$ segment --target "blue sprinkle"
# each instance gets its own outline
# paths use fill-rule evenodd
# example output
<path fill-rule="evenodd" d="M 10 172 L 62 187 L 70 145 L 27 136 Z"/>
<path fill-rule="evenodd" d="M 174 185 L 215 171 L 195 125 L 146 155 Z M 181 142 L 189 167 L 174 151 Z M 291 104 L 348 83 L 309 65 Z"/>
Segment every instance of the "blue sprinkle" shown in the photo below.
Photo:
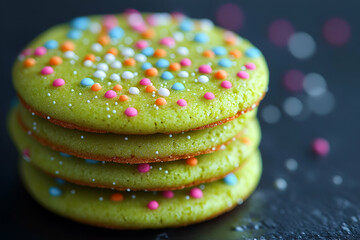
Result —
<path fill-rule="evenodd" d="M 224 182 L 229 185 L 235 185 L 238 181 L 236 176 L 234 175 L 236 174 L 231 173 L 229 174 L 224 178 Z"/>
<path fill-rule="evenodd" d="M 64 157 L 68 157 L 66 158 L 71 157 L 73 156 L 62 152 L 59 152 L 60 156 Z"/>
<path fill-rule="evenodd" d="M 261 54 L 260 50 L 256 48 L 252 47 L 253 48 L 249 48 L 245 51 L 245 55 L 250 58 L 255 58 L 260 56 Z"/>
<path fill-rule="evenodd" d="M 60 188 L 53 186 L 49 188 L 49 194 L 54 197 L 57 197 L 62 195 L 62 192 Z"/>
<path fill-rule="evenodd" d="M 152 64 L 148 62 L 144 62 L 146 63 L 143 63 L 141 67 L 143 69 L 141 70 L 146 70 L 150 68 L 152 68 Z"/>
<path fill-rule="evenodd" d="M 218 46 L 213 48 L 213 53 L 214 51 L 215 55 L 220 56 L 226 55 L 227 54 L 227 50 L 223 47 L 222 46 Z"/>
<path fill-rule="evenodd" d="M 90 159 L 85 159 L 85 162 L 89 164 L 95 164 L 99 163 L 99 161 Z"/>
<path fill-rule="evenodd" d="M 176 91 L 184 90 L 185 87 L 184 86 L 182 83 L 178 83 L 178 82 L 174 84 L 173 83 L 172 88 L 174 90 L 178 90 Z"/>
<path fill-rule="evenodd" d="M 188 32 L 193 30 L 194 28 L 194 24 L 192 20 L 188 19 L 184 19 L 180 24 L 179 28 L 183 31 Z"/>
<path fill-rule="evenodd" d="M 86 78 L 82 79 L 80 84 L 83 86 L 91 86 L 95 83 L 94 82 L 91 78 Z"/>
<path fill-rule="evenodd" d="M 82 31 L 81 30 L 73 29 L 69 31 L 67 35 L 68 38 L 73 39 L 77 39 L 81 38 L 82 34 Z"/>
<path fill-rule="evenodd" d="M 170 80 L 174 78 L 173 74 L 167 71 L 166 71 L 162 73 L 161 78 L 165 80 Z"/>
<path fill-rule="evenodd" d="M 73 28 L 81 30 L 85 30 L 89 27 L 90 23 L 90 19 L 86 17 L 79 17 L 74 19 L 73 19 L 70 24 L 72 28 Z"/>
<path fill-rule="evenodd" d="M 230 59 L 224 58 L 222 60 L 221 58 L 218 62 L 218 65 L 222 67 L 231 67 L 232 65 L 232 61 Z"/>
<path fill-rule="evenodd" d="M 156 62 L 156 66 L 161 68 L 165 68 L 169 66 L 169 61 L 165 59 L 160 59 Z"/>
<path fill-rule="evenodd" d="M 54 49 L 58 47 L 58 42 L 55 40 L 47 40 L 49 41 L 45 42 L 44 46 L 48 49 Z"/>
<path fill-rule="evenodd" d="M 201 43 L 207 43 L 209 40 L 209 36 L 207 34 L 203 33 L 197 33 L 194 38 L 194 41 Z"/>
<path fill-rule="evenodd" d="M 124 30 L 120 27 L 115 27 L 111 29 L 108 34 L 109 34 L 109 36 L 113 39 L 119 39 L 123 37 L 124 35 Z"/>
<path fill-rule="evenodd" d="M 150 47 L 146 47 L 148 48 L 144 48 L 142 51 L 142 55 L 143 54 L 146 56 L 152 56 L 154 53 L 154 49 Z"/>
<path fill-rule="evenodd" d="M 63 179 L 59 178 L 55 178 L 55 182 L 61 185 L 65 184 L 67 182 Z"/>

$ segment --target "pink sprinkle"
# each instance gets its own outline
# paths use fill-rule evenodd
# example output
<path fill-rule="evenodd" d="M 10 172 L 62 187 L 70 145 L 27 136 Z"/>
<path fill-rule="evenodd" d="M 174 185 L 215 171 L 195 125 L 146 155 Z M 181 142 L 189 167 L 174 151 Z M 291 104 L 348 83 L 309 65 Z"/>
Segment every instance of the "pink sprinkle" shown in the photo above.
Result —
<path fill-rule="evenodd" d="M 208 100 L 214 99 L 215 97 L 215 95 L 211 92 L 207 92 L 204 94 L 204 98 Z"/>
<path fill-rule="evenodd" d="M 127 117 L 132 117 L 137 116 L 138 112 L 135 108 L 129 107 L 131 108 L 127 108 L 124 113 L 125 113 L 125 115 L 129 116 Z"/>
<path fill-rule="evenodd" d="M 27 148 L 23 150 L 23 155 L 26 157 L 30 157 L 30 150 Z"/>
<path fill-rule="evenodd" d="M 37 56 L 41 56 L 46 54 L 47 53 L 47 49 L 43 46 L 39 46 L 41 47 L 36 48 L 34 52 L 34 55 Z"/>
<path fill-rule="evenodd" d="M 123 13 L 126 14 L 130 15 L 131 14 L 139 14 L 139 11 L 135 9 L 131 8 L 126 8 L 128 9 L 125 9 Z"/>
<path fill-rule="evenodd" d="M 150 165 L 146 163 L 144 164 L 139 164 L 137 169 L 139 169 L 137 170 L 141 173 L 145 173 L 150 171 Z"/>
<path fill-rule="evenodd" d="M 147 47 L 148 46 L 148 42 L 145 40 L 140 40 L 136 42 L 135 47 L 139 49 L 143 49 Z"/>
<path fill-rule="evenodd" d="M 201 198 L 203 197 L 203 193 L 201 189 L 198 188 L 194 188 L 190 190 L 190 196 L 193 198 L 197 198 L 195 199 Z"/>
<path fill-rule="evenodd" d="M 53 82 L 53 86 L 58 87 L 63 86 L 65 83 L 64 79 L 58 78 L 59 79 L 55 79 Z"/>
<path fill-rule="evenodd" d="M 187 101 L 183 99 L 179 99 L 177 102 L 178 105 L 182 107 L 187 106 Z"/>
<path fill-rule="evenodd" d="M 151 84 L 151 80 L 147 78 L 142 78 L 144 79 L 141 79 L 139 83 L 142 85 L 146 86 Z"/>
<path fill-rule="evenodd" d="M 330 149 L 330 148 L 329 144 L 327 140 L 322 138 L 316 138 L 312 143 L 312 149 L 315 154 L 319 156 L 324 156 L 328 154 Z"/>
<path fill-rule="evenodd" d="M 207 65 L 201 65 L 198 70 L 199 70 L 200 73 L 205 73 L 205 74 L 213 72 L 212 71 L 212 70 L 211 66 Z"/>
<path fill-rule="evenodd" d="M 108 90 L 105 94 L 104 96 L 109 99 L 113 98 L 117 96 L 117 93 L 116 92 L 112 90 Z"/>
<path fill-rule="evenodd" d="M 147 23 L 151 26 L 156 26 L 157 25 L 157 21 L 155 16 L 153 15 L 148 15 L 146 19 Z"/>
<path fill-rule="evenodd" d="M 150 201 L 147 205 L 147 207 L 151 210 L 156 210 L 159 206 L 158 202 L 154 200 Z"/>
<path fill-rule="evenodd" d="M 229 81 L 223 81 L 221 84 L 222 87 L 228 89 L 232 87 L 232 83 Z"/>
<path fill-rule="evenodd" d="M 174 192 L 170 191 L 163 191 L 162 194 L 163 197 L 166 198 L 173 198 L 174 196 Z"/>
<path fill-rule="evenodd" d="M 140 33 L 145 31 L 146 29 L 146 25 L 144 24 L 139 24 L 141 25 L 136 25 L 132 26 L 132 28 L 135 32 L 136 31 Z"/>
<path fill-rule="evenodd" d="M 185 58 L 181 60 L 180 63 L 182 66 L 191 66 L 192 63 L 190 59 L 189 58 Z"/>
<path fill-rule="evenodd" d="M 53 68 L 49 66 L 45 66 L 41 71 L 41 74 L 44 75 L 48 75 L 53 73 L 54 72 Z"/>
<path fill-rule="evenodd" d="M 134 12 L 129 14 L 128 13 L 127 20 L 130 26 L 132 26 L 145 25 L 142 15 L 138 12 Z"/>
<path fill-rule="evenodd" d="M 242 79 L 248 79 L 249 78 L 249 74 L 248 73 L 244 71 L 241 71 L 237 73 L 237 76 Z"/>
<path fill-rule="evenodd" d="M 32 49 L 28 48 L 26 49 L 24 49 L 21 53 L 21 55 L 26 56 L 28 56 L 32 54 Z"/>
<path fill-rule="evenodd" d="M 116 17 L 117 16 L 111 15 L 105 15 L 103 18 L 103 23 L 104 27 L 108 30 L 110 30 L 116 26 L 118 25 L 118 21 Z"/>
<path fill-rule="evenodd" d="M 162 38 L 159 43 L 166 46 L 171 48 L 175 46 L 175 40 L 173 38 L 169 37 L 164 37 L 166 38 Z"/>
<path fill-rule="evenodd" d="M 251 70 L 255 70 L 256 69 L 256 65 L 254 63 L 248 62 L 250 63 L 245 64 L 246 69 Z"/>
<path fill-rule="evenodd" d="M 179 12 L 173 12 L 172 11 L 171 16 L 177 20 L 178 21 L 180 21 L 185 18 L 185 15 L 183 13 Z"/>
<path fill-rule="evenodd" d="M 286 72 L 283 79 L 283 83 L 285 87 L 288 91 L 295 92 L 301 92 L 303 89 L 304 75 L 301 71 L 294 69 Z"/>

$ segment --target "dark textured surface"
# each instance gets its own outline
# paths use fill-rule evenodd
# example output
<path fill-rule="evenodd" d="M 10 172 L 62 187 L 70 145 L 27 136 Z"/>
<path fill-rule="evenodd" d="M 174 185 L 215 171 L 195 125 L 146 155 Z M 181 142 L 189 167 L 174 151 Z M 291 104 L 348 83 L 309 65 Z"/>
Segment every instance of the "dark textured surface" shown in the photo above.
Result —
<path fill-rule="evenodd" d="M 349 239 L 360 239 L 360 160 L 358 156 L 359 140 L 359 121 L 360 117 L 358 93 L 360 86 L 359 78 L 360 74 L 359 61 L 360 54 L 359 39 L 360 20 L 357 9 L 360 7 L 358 1 L 237 1 L 244 12 L 245 22 L 239 33 L 250 40 L 262 50 L 268 61 L 271 74 L 270 91 L 261 107 L 271 104 L 281 107 L 283 100 L 292 94 L 285 91 L 281 83 L 282 75 L 289 69 L 299 69 L 305 73 L 318 72 L 326 78 L 329 90 L 334 94 L 336 101 L 335 109 L 329 115 L 323 116 L 312 115 L 304 121 L 298 121 L 283 114 L 279 122 L 271 125 L 262 122 L 263 132 L 263 139 L 261 147 L 264 163 L 264 172 L 259 188 L 249 200 L 231 212 L 212 221 L 184 228 L 149 231 L 117 231 L 100 229 L 78 224 L 51 214 L 35 203 L 24 190 L 18 178 L 16 167 L 17 154 L 6 132 L 5 119 L 11 100 L 15 94 L 11 84 L 11 65 L 19 51 L 35 36 L 54 24 L 66 21 L 77 15 L 120 12 L 125 8 L 133 7 L 143 11 L 182 11 L 192 17 L 206 17 L 214 20 L 216 11 L 223 1 L 144 1 L 86 1 L 1 1 L 1 89 L 1 171 L 0 178 L 2 183 L 1 202 L 2 223 L 0 234 L 2 239 L 164 239 Z M 317 44 L 317 51 L 313 57 L 304 61 L 292 57 L 287 48 L 274 47 L 267 38 L 267 29 L 270 23 L 279 18 L 284 18 L 292 22 L 296 30 L 307 32 L 312 35 Z M 325 42 L 321 33 L 324 22 L 331 17 L 342 17 L 350 23 L 352 34 L 350 41 L 344 46 L 335 48 Z M 331 147 L 330 154 L 324 158 L 317 158 L 310 151 L 311 140 L 320 136 L 329 140 Z M 287 158 L 295 158 L 300 166 L 293 173 L 284 166 Z M 286 190 L 280 191 L 274 187 L 274 180 L 280 177 L 285 179 L 288 185 Z M 335 185 L 332 179 L 336 174 L 343 178 L 342 184 Z"/>

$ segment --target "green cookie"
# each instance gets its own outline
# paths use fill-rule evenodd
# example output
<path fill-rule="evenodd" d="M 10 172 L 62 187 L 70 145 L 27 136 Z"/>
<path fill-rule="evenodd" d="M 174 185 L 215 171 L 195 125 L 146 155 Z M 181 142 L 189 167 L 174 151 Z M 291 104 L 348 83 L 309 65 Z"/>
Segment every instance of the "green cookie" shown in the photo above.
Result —
<path fill-rule="evenodd" d="M 268 69 L 264 58 L 259 50 L 246 40 L 235 34 L 215 26 L 208 20 L 196 20 L 185 17 L 180 19 L 169 14 L 119 15 L 111 16 L 95 16 L 78 18 L 69 23 L 53 27 L 32 41 L 20 55 L 13 68 L 13 80 L 15 88 L 23 103 L 36 114 L 54 123 L 65 127 L 97 132 L 110 132 L 122 134 L 139 134 L 172 133 L 213 126 L 218 123 L 223 123 L 245 111 L 253 109 L 263 97 L 268 85 Z M 134 26 L 134 18 L 141 22 L 141 26 Z"/>

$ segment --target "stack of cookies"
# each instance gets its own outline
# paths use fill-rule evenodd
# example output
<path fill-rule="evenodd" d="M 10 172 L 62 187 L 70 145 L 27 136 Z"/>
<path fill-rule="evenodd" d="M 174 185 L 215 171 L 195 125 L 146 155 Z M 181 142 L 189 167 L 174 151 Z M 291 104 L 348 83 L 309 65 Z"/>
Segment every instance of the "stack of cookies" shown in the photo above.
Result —
<path fill-rule="evenodd" d="M 259 152 L 260 130 L 256 117 L 256 107 L 267 92 L 268 80 L 268 70 L 261 52 L 246 40 L 233 33 L 214 26 L 212 22 L 206 19 L 194 20 L 180 14 L 157 13 L 153 14 L 141 14 L 133 9 L 122 14 L 101 16 L 79 17 L 66 24 L 56 26 L 37 37 L 20 55 L 13 68 L 13 81 L 21 104 L 12 110 L 9 117 L 9 131 L 22 156 L 20 162 L 21 175 L 25 186 L 34 199 L 46 208 L 60 215 L 80 222 L 104 227 L 126 229 L 156 228 L 182 226 L 213 218 L 231 209 L 248 197 L 255 189 L 261 174 L 261 157 Z"/>

